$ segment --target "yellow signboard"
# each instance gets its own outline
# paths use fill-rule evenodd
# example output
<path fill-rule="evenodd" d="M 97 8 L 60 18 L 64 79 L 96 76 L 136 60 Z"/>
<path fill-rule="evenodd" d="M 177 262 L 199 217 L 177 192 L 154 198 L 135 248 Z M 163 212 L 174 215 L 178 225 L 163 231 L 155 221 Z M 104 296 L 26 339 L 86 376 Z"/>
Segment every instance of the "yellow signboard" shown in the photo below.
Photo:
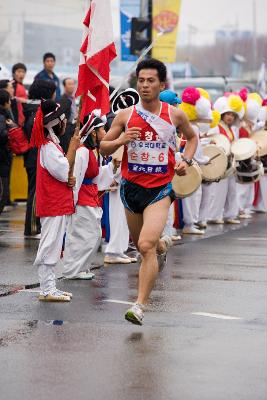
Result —
<path fill-rule="evenodd" d="M 152 50 L 152 57 L 160 60 L 167 63 L 172 63 L 176 61 L 176 50 L 177 32 L 180 12 L 181 0 L 153 0 L 152 15 L 152 40 L 154 40 L 159 32 L 163 32 L 164 33 L 156 42 Z"/>

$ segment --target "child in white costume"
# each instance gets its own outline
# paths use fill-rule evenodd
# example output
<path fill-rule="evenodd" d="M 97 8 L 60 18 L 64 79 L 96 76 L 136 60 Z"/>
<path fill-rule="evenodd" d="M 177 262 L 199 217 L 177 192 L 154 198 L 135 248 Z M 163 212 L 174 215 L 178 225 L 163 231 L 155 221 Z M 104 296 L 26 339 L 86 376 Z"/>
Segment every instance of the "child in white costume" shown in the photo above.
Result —
<path fill-rule="evenodd" d="M 257 93 L 253 93 L 247 94 L 246 88 L 242 90 L 242 91 L 246 105 L 245 110 L 245 116 L 243 121 L 239 130 L 239 138 L 249 138 L 255 132 L 261 128 L 261 125 L 258 126 L 258 118 L 261 107 L 262 101 L 261 97 Z M 251 218 L 250 213 L 251 212 L 254 198 L 254 182 L 245 184 L 241 184 L 237 183 L 237 191 L 239 210 L 239 217 L 244 219 Z"/>
<path fill-rule="evenodd" d="M 204 89 L 189 87 L 184 90 L 182 94 L 182 103 L 179 107 L 186 113 L 198 138 L 198 146 L 193 159 L 199 164 L 206 164 L 210 159 L 203 154 L 200 139 L 200 134 L 207 131 L 207 125 L 209 129 L 212 119 L 212 110 L 209 95 Z M 183 215 L 184 223 L 183 234 L 194 234 L 201 235 L 205 233 L 200 229 L 195 225 L 199 222 L 199 215 L 202 196 L 202 184 L 190 197 L 182 199 Z"/>
<path fill-rule="evenodd" d="M 37 112 L 33 128 L 31 142 L 32 146 L 38 148 L 37 174 L 36 189 L 36 204 L 37 214 L 40 218 L 41 224 L 41 237 L 34 265 L 38 266 L 38 271 L 40 282 L 40 301 L 69 301 L 73 294 L 66 292 L 62 292 L 56 288 L 55 267 L 60 258 L 64 234 L 68 218 L 74 211 L 72 187 L 75 183 L 75 179 L 69 175 L 74 163 L 76 150 L 80 143 L 79 135 L 75 133 L 70 143 L 68 153 L 64 156 L 63 151 L 59 145 L 59 136 L 64 135 L 66 124 L 65 116 L 63 108 L 52 100 L 48 100 L 42 103 Z"/>
<path fill-rule="evenodd" d="M 104 126 L 105 122 L 93 113 L 86 118 L 88 118 L 80 134 L 84 134 L 81 140 L 83 143 L 77 151 L 75 161 L 74 174 L 76 178 L 76 184 L 74 190 L 75 213 L 71 217 L 67 229 L 63 264 L 63 276 L 68 279 L 91 279 L 95 276 L 90 271 L 90 266 L 95 257 L 100 244 L 102 235 L 101 226 L 102 209 L 99 202 L 98 191 L 107 190 L 110 186 L 113 180 L 114 175 L 113 170 L 113 162 L 99 168 L 98 158 L 95 154 L 95 150 L 98 150 L 101 141 L 105 134 Z"/>
<path fill-rule="evenodd" d="M 238 213 L 238 206 L 237 197 L 236 180 L 234 176 L 230 176 L 220 180 L 214 187 L 214 192 L 212 196 L 210 208 L 210 222 L 215 223 L 224 223 L 224 221 L 231 224 L 238 224 L 241 222 L 237 219 Z M 231 94 L 232 95 L 219 97 L 214 104 L 214 108 L 220 112 L 221 116 L 221 121 L 216 129 L 218 134 L 223 134 L 228 139 L 230 143 L 235 140 L 235 136 L 233 128 L 234 126 L 239 124 L 244 115 L 244 107 L 243 102 L 239 95 Z"/>
<path fill-rule="evenodd" d="M 255 183 L 255 195 L 254 199 L 253 208 L 254 211 L 263 212 L 267 212 L 267 177 L 266 172 L 265 172 L 264 176 L 260 179 L 260 182 Z M 267 130 L 266 126 L 267 116 L 267 99 L 263 99 L 262 105 L 261 109 L 259 113 L 258 122 L 260 123 L 260 127 L 262 131 L 266 136 L 265 148 L 267 145 Z M 267 155 L 264 155 L 262 162 L 264 163 L 264 167 L 265 171 L 266 171 L 267 165 L 266 160 L 267 162 Z"/>

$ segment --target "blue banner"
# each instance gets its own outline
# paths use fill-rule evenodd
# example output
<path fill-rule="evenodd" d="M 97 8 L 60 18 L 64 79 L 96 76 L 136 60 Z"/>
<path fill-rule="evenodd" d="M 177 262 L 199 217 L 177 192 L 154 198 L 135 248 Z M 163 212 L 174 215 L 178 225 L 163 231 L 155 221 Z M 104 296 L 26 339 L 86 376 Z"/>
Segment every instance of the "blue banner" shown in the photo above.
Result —
<path fill-rule="evenodd" d="M 131 28 L 131 18 L 140 16 L 140 4 L 141 0 L 120 0 L 120 13 L 121 35 L 121 61 L 135 61 L 137 58 L 137 56 L 130 54 L 130 50 Z"/>

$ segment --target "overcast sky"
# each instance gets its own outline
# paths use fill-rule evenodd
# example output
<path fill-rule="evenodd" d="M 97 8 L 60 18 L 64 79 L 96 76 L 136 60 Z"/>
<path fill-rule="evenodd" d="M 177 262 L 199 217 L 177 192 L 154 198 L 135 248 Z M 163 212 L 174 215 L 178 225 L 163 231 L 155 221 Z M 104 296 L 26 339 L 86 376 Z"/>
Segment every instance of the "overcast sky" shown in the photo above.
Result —
<path fill-rule="evenodd" d="M 214 39 L 214 34 L 217 29 L 231 26 L 246 30 L 253 30 L 253 0 L 182 0 L 179 30 L 178 37 L 178 42 L 183 45 L 188 43 L 188 26 L 191 25 L 198 29 L 197 33 L 190 37 L 198 44 L 211 43 Z M 267 0 L 255 0 L 256 8 L 257 33 L 261 34 L 263 33 L 267 34 Z M 119 15 L 119 0 L 111 0 L 113 11 L 114 30 L 117 38 L 120 34 Z M 165 0 L 159 0 L 163 2 Z"/>

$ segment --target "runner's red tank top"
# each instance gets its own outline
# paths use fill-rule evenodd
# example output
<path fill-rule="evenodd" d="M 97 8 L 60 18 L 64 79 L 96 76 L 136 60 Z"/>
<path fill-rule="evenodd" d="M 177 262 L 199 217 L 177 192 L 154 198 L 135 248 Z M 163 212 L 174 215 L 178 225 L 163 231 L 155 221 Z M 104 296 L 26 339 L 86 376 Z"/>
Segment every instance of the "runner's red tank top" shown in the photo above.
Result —
<path fill-rule="evenodd" d="M 142 128 L 138 139 L 124 146 L 124 150 L 121 169 L 123 178 L 146 188 L 151 188 L 160 186 L 170 183 L 174 175 L 175 158 L 174 151 L 169 147 L 167 143 L 161 141 L 157 133 L 137 112 L 135 107 L 133 107 L 132 113 L 128 121 L 127 128 L 136 127 Z M 171 125 L 173 125 L 170 117 L 170 108 L 167 103 L 161 102 L 161 109 L 159 117 L 167 122 Z"/>

